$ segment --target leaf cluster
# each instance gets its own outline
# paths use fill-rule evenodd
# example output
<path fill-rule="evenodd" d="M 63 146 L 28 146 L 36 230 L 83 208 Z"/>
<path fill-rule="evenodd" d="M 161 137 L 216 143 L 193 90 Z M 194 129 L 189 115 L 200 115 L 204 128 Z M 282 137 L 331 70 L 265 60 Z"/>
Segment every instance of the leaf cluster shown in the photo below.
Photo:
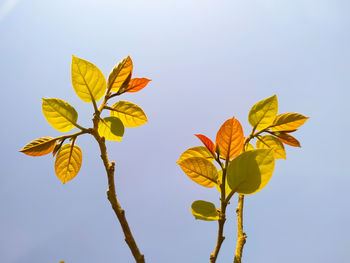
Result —
<path fill-rule="evenodd" d="M 244 137 L 242 126 L 238 120 L 234 117 L 227 120 L 221 126 L 216 135 L 215 143 L 205 135 L 194 134 L 200 139 L 204 146 L 198 146 L 190 148 L 181 154 L 177 163 L 188 177 L 196 183 L 205 187 L 215 187 L 225 198 L 224 203 L 227 205 L 234 193 L 246 195 L 253 194 L 263 189 L 268 183 L 272 176 L 275 165 L 275 159 L 286 159 L 285 144 L 296 147 L 300 147 L 299 141 L 290 134 L 303 125 L 308 118 L 298 113 L 286 113 L 278 114 L 278 105 L 277 96 L 274 95 L 255 104 L 251 109 L 248 116 L 248 120 L 252 127 L 251 133 L 246 137 Z M 222 208 L 215 208 L 214 204 L 202 200 L 194 202 L 191 207 L 191 211 L 195 218 L 208 221 L 219 220 L 219 217 L 214 216 L 214 209 L 219 215 Z M 256 139 L 255 148 L 251 142 L 252 139 Z"/>
<path fill-rule="evenodd" d="M 77 127 L 80 131 L 72 134 L 55 137 L 43 137 L 33 140 L 23 147 L 20 151 L 29 156 L 42 156 L 51 153 L 55 158 L 55 172 L 58 178 L 64 183 L 73 179 L 79 172 L 82 162 L 82 152 L 79 146 L 75 144 L 77 137 L 83 134 L 97 135 L 107 140 L 114 141 L 121 141 L 124 134 L 124 127 L 137 127 L 145 124 L 148 120 L 142 108 L 135 104 L 127 101 L 117 101 L 111 107 L 107 106 L 110 99 L 128 92 L 137 92 L 143 89 L 152 80 L 145 78 L 132 78 L 133 68 L 133 62 L 129 56 L 117 64 L 110 73 L 107 81 L 99 68 L 90 62 L 72 55 L 71 72 L 71 78 L 74 91 L 81 100 L 88 103 L 92 103 L 94 110 L 93 123 L 93 127 L 89 128 L 85 128 L 78 124 L 78 114 L 74 107 L 67 102 L 57 98 L 42 98 L 42 110 L 45 117 L 49 124 L 58 131 L 63 132 L 68 132 Z M 101 117 L 103 110 L 109 111 L 109 116 Z M 97 102 L 103 99 L 101 104 L 97 107 Z M 64 143 L 68 140 L 71 143 Z"/>

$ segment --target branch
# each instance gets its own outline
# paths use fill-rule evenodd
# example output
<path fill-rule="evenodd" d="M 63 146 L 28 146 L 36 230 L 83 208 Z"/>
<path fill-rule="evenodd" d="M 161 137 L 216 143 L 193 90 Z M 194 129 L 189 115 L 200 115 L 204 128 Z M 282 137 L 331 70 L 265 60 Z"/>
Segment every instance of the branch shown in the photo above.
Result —
<path fill-rule="evenodd" d="M 243 213 L 244 195 L 239 195 L 238 205 L 236 209 L 237 217 L 237 241 L 235 254 L 234 263 L 241 263 L 243 247 L 246 242 L 247 235 L 243 232 Z"/>
<path fill-rule="evenodd" d="M 106 171 L 108 179 L 108 184 L 107 197 L 119 221 L 125 236 L 125 241 L 129 247 L 132 253 L 134 258 L 137 263 L 145 263 L 144 255 L 140 251 L 132 234 L 129 226 L 125 216 L 125 212 L 122 208 L 117 198 L 115 187 L 114 179 L 115 163 L 113 162 L 109 162 L 106 145 L 105 143 L 105 139 L 99 135 L 97 131 L 99 116 L 96 114 L 93 120 L 94 124 L 94 128 L 92 134 L 96 140 L 98 142 L 101 154 L 101 158 L 103 161 Z"/>

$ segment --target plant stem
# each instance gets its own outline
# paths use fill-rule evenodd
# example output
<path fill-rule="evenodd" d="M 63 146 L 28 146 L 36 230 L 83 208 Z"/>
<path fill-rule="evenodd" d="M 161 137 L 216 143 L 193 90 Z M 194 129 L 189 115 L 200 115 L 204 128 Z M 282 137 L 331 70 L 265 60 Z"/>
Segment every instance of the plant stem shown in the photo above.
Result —
<path fill-rule="evenodd" d="M 125 237 L 125 241 L 129 247 L 132 253 L 134 258 L 137 263 L 145 263 L 145 259 L 143 253 L 142 255 L 140 251 L 133 236 L 126 218 L 125 216 L 125 212 L 122 208 L 117 198 L 114 179 L 115 162 L 110 162 L 108 158 L 106 145 L 104 137 L 101 137 L 98 132 L 98 124 L 100 119 L 100 115 L 104 108 L 107 104 L 109 97 L 109 89 L 106 95 L 98 110 L 94 115 L 93 122 L 94 127 L 91 133 L 99 144 L 101 155 L 106 171 L 108 179 L 108 184 L 107 197 L 119 221 L 123 231 Z"/>
<path fill-rule="evenodd" d="M 99 135 L 95 128 L 92 134 L 98 143 L 101 154 L 101 158 L 103 161 L 106 171 L 108 179 L 108 184 L 107 197 L 119 221 L 125 236 L 125 241 L 129 247 L 133 255 L 136 262 L 139 263 L 145 263 L 144 255 L 140 251 L 132 234 L 129 226 L 125 216 L 125 212 L 122 208 L 117 198 L 115 187 L 114 179 L 115 163 L 113 162 L 109 162 L 106 145 L 105 143 L 105 139 Z M 97 121 L 94 121 L 94 126 L 96 122 L 98 124 L 98 118 Z"/>
<path fill-rule="evenodd" d="M 238 205 L 236 209 L 237 217 L 237 241 L 235 254 L 234 263 L 241 263 L 243 249 L 244 245 L 246 242 L 246 235 L 243 231 L 243 211 L 244 199 L 244 195 L 240 194 L 239 196 Z"/>
<path fill-rule="evenodd" d="M 234 193 L 234 190 L 230 193 L 228 198 L 226 198 L 226 178 L 227 168 L 229 161 L 228 155 L 226 158 L 225 162 L 225 166 L 223 166 L 220 160 L 220 159 L 219 155 L 216 160 L 219 164 L 222 169 L 222 178 L 220 188 L 221 192 L 221 196 L 220 201 L 221 201 L 221 205 L 219 213 L 218 228 L 217 242 L 214 251 L 210 256 L 210 263 L 215 263 L 220 250 L 222 244 L 225 238 L 225 236 L 223 236 L 224 225 L 226 220 L 226 208 L 228 204 L 230 199 Z"/>

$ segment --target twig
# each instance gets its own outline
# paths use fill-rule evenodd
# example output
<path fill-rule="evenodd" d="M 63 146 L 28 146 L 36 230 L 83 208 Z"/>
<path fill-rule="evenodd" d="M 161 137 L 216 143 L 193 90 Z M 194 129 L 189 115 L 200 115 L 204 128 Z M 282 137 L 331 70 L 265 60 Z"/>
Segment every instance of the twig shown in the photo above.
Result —
<path fill-rule="evenodd" d="M 246 242 L 246 235 L 243 231 L 243 209 L 244 199 L 244 195 L 240 194 L 239 196 L 238 205 L 236 209 L 237 217 L 237 241 L 235 254 L 234 263 L 241 263 L 242 253 L 244 245 Z"/>
<path fill-rule="evenodd" d="M 98 142 L 101 154 L 101 158 L 103 161 L 106 171 L 108 179 L 108 184 L 107 197 L 119 221 L 125 236 L 125 241 L 129 247 L 137 263 L 145 263 L 145 259 L 143 253 L 142 255 L 140 251 L 132 234 L 129 226 L 125 216 L 125 212 L 122 208 L 117 198 L 115 187 L 114 179 L 115 163 L 113 162 L 109 162 L 106 145 L 105 143 L 105 139 L 98 134 L 97 130 L 99 118 L 96 114 L 93 120 L 94 124 L 94 128 L 92 134 L 96 140 Z"/>

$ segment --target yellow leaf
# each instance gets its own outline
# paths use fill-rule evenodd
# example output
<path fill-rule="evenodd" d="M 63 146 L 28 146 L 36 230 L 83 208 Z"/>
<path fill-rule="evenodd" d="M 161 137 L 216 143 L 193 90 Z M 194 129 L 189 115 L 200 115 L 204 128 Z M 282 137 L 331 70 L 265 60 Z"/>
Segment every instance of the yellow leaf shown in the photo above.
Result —
<path fill-rule="evenodd" d="M 255 150 L 254 146 L 250 143 L 248 143 L 245 148 L 245 151 L 248 151 Z"/>
<path fill-rule="evenodd" d="M 132 77 L 131 76 L 133 71 L 133 63 L 130 57 L 128 55 L 128 57 L 124 59 L 116 66 L 113 69 L 109 76 L 108 81 L 108 89 L 109 89 L 113 92 L 118 92 L 120 88 L 127 79 Z"/>
<path fill-rule="evenodd" d="M 220 157 L 226 159 L 228 156 L 230 160 L 239 154 L 242 150 L 244 139 L 243 130 L 241 125 L 239 121 L 233 117 L 233 118 L 227 120 L 220 128 L 216 136 L 216 144 L 219 148 L 220 153 Z"/>
<path fill-rule="evenodd" d="M 106 117 L 99 121 L 98 128 L 98 132 L 100 136 L 105 138 L 106 140 L 115 141 L 121 141 L 124 133 L 124 127 L 122 122 L 119 118 L 115 117 Z"/>
<path fill-rule="evenodd" d="M 296 113 L 282 113 L 284 114 L 279 114 L 276 118 L 273 124 L 270 128 L 273 131 L 289 131 L 298 129 L 298 128 L 304 124 L 309 117 L 306 117 L 300 114 Z"/>
<path fill-rule="evenodd" d="M 256 145 L 257 148 L 260 149 L 269 149 L 269 148 L 273 149 L 275 159 L 286 159 L 286 154 L 285 149 L 283 145 L 280 140 L 273 136 L 269 135 L 265 135 L 258 138 L 261 140 L 257 140 Z"/>
<path fill-rule="evenodd" d="M 219 220 L 219 214 L 214 204 L 213 203 L 201 200 L 196 200 L 198 201 L 194 201 L 191 206 L 191 212 L 194 216 L 196 220 L 197 219 L 208 221 L 215 221 Z"/>
<path fill-rule="evenodd" d="M 57 177 L 63 182 L 61 183 L 65 183 L 73 179 L 78 173 L 80 169 L 82 162 L 82 154 L 81 150 L 78 146 L 70 144 L 66 144 L 61 147 L 61 148 L 57 154 L 55 162 L 55 170 Z"/>
<path fill-rule="evenodd" d="M 188 149 L 180 155 L 180 157 L 178 161 L 179 162 L 188 158 L 195 157 L 201 157 L 206 159 L 209 161 L 213 161 L 214 159 L 214 158 L 210 151 L 204 146 L 196 146 L 198 147 L 193 147 Z"/>
<path fill-rule="evenodd" d="M 268 127 L 273 124 L 277 114 L 278 110 L 278 104 L 277 97 L 278 96 L 274 95 L 257 103 L 252 107 L 249 113 L 248 119 L 250 124 L 257 130 L 262 130 Z"/>
<path fill-rule="evenodd" d="M 43 97 L 42 110 L 44 115 L 47 121 L 57 130 L 61 132 L 67 132 L 74 128 L 76 125 L 78 117 L 78 114 L 74 108 L 68 103 L 60 99 L 52 98 L 44 99 Z"/>
<path fill-rule="evenodd" d="M 19 151 L 27 155 L 32 156 L 42 156 L 47 154 L 53 151 L 56 145 L 56 139 L 52 137 L 42 137 L 32 141 L 23 147 L 24 148 Z"/>
<path fill-rule="evenodd" d="M 272 149 L 258 149 L 243 153 L 231 161 L 227 169 L 227 180 L 230 187 L 232 189 L 236 192 L 242 194 L 253 194 L 259 191 L 265 187 L 269 181 L 272 176 L 275 164 L 275 160 Z"/>
<path fill-rule="evenodd" d="M 111 115 L 112 116 L 118 117 L 123 123 L 125 127 L 137 127 L 142 125 L 146 123 L 147 122 L 147 118 L 142 108 L 137 105 L 130 102 L 124 101 L 118 101 L 112 106 Z"/>
<path fill-rule="evenodd" d="M 106 89 L 106 81 L 104 76 L 100 69 L 93 64 L 87 61 L 74 56 L 72 56 L 71 73 L 72 84 L 74 89 L 76 93 L 79 97 L 81 99 L 85 102 L 91 102 L 100 100 L 104 96 Z"/>
<path fill-rule="evenodd" d="M 205 187 L 213 187 L 217 183 L 218 173 L 217 169 L 216 169 L 215 165 L 206 159 L 199 157 L 192 157 L 177 162 L 177 163 L 181 168 L 187 176 L 195 182 Z"/>

